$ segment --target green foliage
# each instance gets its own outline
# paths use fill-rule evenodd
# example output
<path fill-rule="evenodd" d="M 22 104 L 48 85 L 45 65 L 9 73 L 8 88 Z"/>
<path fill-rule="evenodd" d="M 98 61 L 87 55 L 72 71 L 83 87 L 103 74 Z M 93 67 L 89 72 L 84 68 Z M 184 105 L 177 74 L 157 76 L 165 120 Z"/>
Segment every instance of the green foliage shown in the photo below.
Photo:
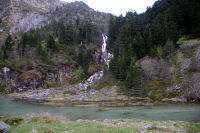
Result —
<path fill-rule="evenodd" d="M 97 70 L 94 66 L 90 65 L 88 69 L 88 74 L 92 74 L 96 72 Z"/>
<path fill-rule="evenodd" d="M 3 60 L 4 56 L 4 53 L 2 49 L 0 49 L 0 60 Z"/>
<path fill-rule="evenodd" d="M 90 71 L 89 70 L 89 65 L 93 62 L 92 53 L 90 49 L 86 49 L 86 46 L 85 48 L 82 44 L 79 48 L 78 52 L 78 56 L 76 58 L 78 59 L 76 59 L 79 66 L 81 66 L 83 69 L 85 74 L 86 73 L 87 75 L 88 72 L 92 72 Z"/>
<path fill-rule="evenodd" d="M 189 123 L 185 125 L 187 127 L 187 131 L 190 132 L 196 132 L 200 131 L 200 125 L 196 123 Z"/>
<path fill-rule="evenodd" d="M 174 90 L 168 94 L 167 95 L 168 98 L 173 98 L 179 96 L 179 92 L 175 90 Z M 166 93 L 165 96 L 166 98 Z"/>
<path fill-rule="evenodd" d="M 89 21 L 82 23 L 76 22 L 78 23 L 74 24 L 70 23 L 65 26 L 64 24 L 65 23 L 61 21 L 55 24 L 58 29 L 59 38 L 59 42 L 63 44 L 69 45 L 76 44 L 84 44 L 91 43 L 95 44 L 95 43 L 99 42 L 98 36 L 99 38 L 101 35 L 100 31 L 97 25 L 93 24 Z"/>
<path fill-rule="evenodd" d="M 58 51 L 58 47 L 53 37 L 54 36 L 49 35 L 47 44 L 47 48 L 53 51 L 53 52 L 57 52 Z"/>
<path fill-rule="evenodd" d="M 169 56 L 171 57 L 174 53 L 175 49 L 174 44 L 173 42 L 168 40 L 165 45 L 163 51 L 163 56 L 166 56 L 164 57 Z"/>
<path fill-rule="evenodd" d="M 161 90 L 150 90 L 147 95 L 149 95 L 147 96 L 154 100 L 160 100 L 164 98 L 165 97 L 165 93 Z"/>
<path fill-rule="evenodd" d="M 151 57 L 157 57 L 161 58 L 163 54 L 163 47 L 161 46 L 155 46 L 153 49 L 152 48 L 150 53 Z"/>
<path fill-rule="evenodd" d="M 75 83 L 81 80 L 81 78 L 82 80 L 85 75 L 84 70 L 80 65 L 75 71 L 70 74 L 70 81 L 71 83 Z"/>
<path fill-rule="evenodd" d="M 44 43 L 43 43 L 39 45 L 38 45 L 36 49 L 36 55 L 42 57 L 42 59 L 46 59 L 48 55 L 48 54 L 45 47 Z"/>
<path fill-rule="evenodd" d="M 111 86 L 109 87 L 116 85 L 117 84 L 115 79 L 111 73 L 110 72 L 106 72 L 105 74 L 104 72 L 103 78 L 101 78 L 99 82 L 93 86 L 91 87 L 96 89 L 99 90 L 105 88 L 103 87 L 107 87 Z"/>
<path fill-rule="evenodd" d="M 125 17 L 121 16 L 114 18 L 110 18 L 109 30 L 109 34 L 108 47 L 113 53 L 115 55 L 110 64 L 110 68 L 115 77 L 122 82 L 124 87 L 131 88 L 137 87 L 137 85 L 133 83 L 134 76 L 137 77 L 137 73 L 136 70 L 130 70 L 131 60 L 135 55 L 137 59 L 140 59 L 146 55 L 149 55 L 153 57 L 169 57 L 173 56 L 175 50 L 183 41 L 184 43 L 185 38 L 179 38 L 182 36 L 186 36 L 190 35 L 193 37 L 199 37 L 200 35 L 199 29 L 195 28 L 194 23 L 199 28 L 200 24 L 199 14 L 198 16 L 199 10 L 200 2 L 193 0 L 170 0 L 172 1 L 165 0 L 161 0 L 155 2 L 153 6 L 148 8 L 146 12 L 142 14 L 138 14 L 135 12 L 128 12 Z M 179 57 L 175 59 L 175 64 L 179 63 L 181 59 Z M 187 53 L 193 53 L 192 51 Z"/>
<path fill-rule="evenodd" d="M 172 59 L 172 63 L 176 65 L 178 65 L 180 62 L 181 64 L 182 58 L 180 55 L 176 55 L 178 56 L 173 56 Z"/>
<path fill-rule="evenodd" d="M 15 43 L 13 40 L 11 35 L 8 35 L 7 40 L 6 38 L 5 44 L 2 46 L 3 54 L 4 52 L 3 56 L 4 54 L 4 59 L 7 59 L 8 57 L 8 53 L 13 50 L 13 47 Z"/>
<path fill-rule="evenodd" d="M 185 43 L 185 42 L 188 38 L 187 39 L 184 35 L 183 37 L 179 38 L 177 42 L 176 43 L 176 44 L 181 45 Z"/>
<path fill-rule="evenodd" d="M 4 93 L 6 87 L 4 86 L 0 86 L 0 93 Z"/>
<path fill-rule="evenodd" d="M 75 70 L 75 75 L 82 77 L 84 75 L 84 71 L 82 67 L 80 65 L 76 71 Z"/>
<path fill-rule="evenodd" d="M 24 119 L 25 118 L 19 117 L 8 117 L 1 119 L 1 120 L 10 125 L 17 125 L 21 123 Z"/>

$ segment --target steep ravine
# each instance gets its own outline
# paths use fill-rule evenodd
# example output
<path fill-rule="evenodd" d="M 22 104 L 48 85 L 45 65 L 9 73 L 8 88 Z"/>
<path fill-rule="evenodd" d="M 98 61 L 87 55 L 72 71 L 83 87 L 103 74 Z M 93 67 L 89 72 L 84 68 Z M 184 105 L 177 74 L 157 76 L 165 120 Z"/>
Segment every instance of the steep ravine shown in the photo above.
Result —
<path fill-rule="evenodd" d="M 85 90 L 90 86 L 102 78 L 103 76 L 103 66 L 102 67 L 101 66 L 102 70 L 99 71 L 95 73 L 87 79 L 76 85 L 75 88 L 79 88 Z M 102 65 L 106 65 L 107 65 L 108 69 L 109 68 L 109 64 L 113 56 L 112 54 L 108 52 L 106 48 L 107 48 L 107 44 L 106 42 L 108 38 L 106 35 L 102 34 L 103 39 L 103 43 L 101 47 L 101 58 L 103 61 Z"/>

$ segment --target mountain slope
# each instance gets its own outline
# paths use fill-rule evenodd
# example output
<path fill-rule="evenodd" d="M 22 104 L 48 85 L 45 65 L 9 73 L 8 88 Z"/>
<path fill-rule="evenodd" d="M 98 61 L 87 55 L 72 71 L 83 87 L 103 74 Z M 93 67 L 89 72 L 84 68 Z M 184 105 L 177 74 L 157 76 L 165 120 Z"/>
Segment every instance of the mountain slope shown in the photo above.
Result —
<path fill-rule="evenodd" d="M 102 63 L 100 46 L 102 42 L 102 33 L 107 32 L 108 24 L 109 19 L 112 15 L 95 11 L 83 2 L 64 3 L 57 0 L 7 0 L 9 1 L 0 0 L 1 5 L 0 9 L 1 11 L 0 15 L 2 20 L 0 26 L 1 31 L 0 36 L 0 70 L 0 91 L 9 92 L 16 92 L 30 89 L 43 88 L 47 88 L 80 82 L 94 73 L 103 68 L 103 63 Z"/>
<path fill-rule="evenodd" d="M 5 40 L 5 34 L 14 33 L 21 31 L 23 32 L 27 31 L 31 29 L 39 28 L 54 21 L 58 21 L 61 19 L 67 23 L 70 22 L 74 23 L 78 18 L 81 21 L 87 21 L 89 20 L 96 24 L 102 25 L 106 30 L 107 28 L 109 19 L 111 15 L 105 13 L 97 12 L 89 7 L 89 6 L 82 2 L 78 2 L 68 3 L 62 2 L 59 0 L 5 0 L 0 0 L 0 39 L 1 39 L 0 43 L 3 43 L 3 40 Z"/>

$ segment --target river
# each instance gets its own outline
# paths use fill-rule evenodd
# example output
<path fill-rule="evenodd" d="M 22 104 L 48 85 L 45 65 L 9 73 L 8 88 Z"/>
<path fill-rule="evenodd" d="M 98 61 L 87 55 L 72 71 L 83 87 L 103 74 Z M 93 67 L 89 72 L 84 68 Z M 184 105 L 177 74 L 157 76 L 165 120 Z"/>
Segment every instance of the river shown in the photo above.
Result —
<path fill-rule="evenodd" d="M 0 99 L 0 115 L 7 116 L 19 116 L 34 113 L 42 113 L 47 112 L 53 115 L 58 116 L 63 116 L 70 120 L 85 119 L 93 120 L 96 119 L 138 119 L 145 120 L 166 121 L 170 120 L 175 121 L 200 122 L 200 105 L 198 104 L 167 104 L 156 106 L 144 106 L 122 107 L 110 107 L 108 108 L 104 111 L 98 111 L 98 107 L 97 106 L 85 107 L 75 107 L 71 106 L 65 107 L 60 107 L 46 106 L 34 103 L 19 101 L 17 101 L 11 98 L 7 98 L 5 97 Z"/>

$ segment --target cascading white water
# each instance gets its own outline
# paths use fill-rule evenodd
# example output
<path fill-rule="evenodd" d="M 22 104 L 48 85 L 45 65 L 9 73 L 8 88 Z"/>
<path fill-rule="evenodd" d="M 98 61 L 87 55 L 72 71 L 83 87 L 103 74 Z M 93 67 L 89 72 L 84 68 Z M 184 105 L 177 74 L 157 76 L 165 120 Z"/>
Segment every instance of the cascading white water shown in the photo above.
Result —
<path fill-rule="evenodd" d="M 108 38 L 106 35 L 105 37 L 102 33 L 103 40 L 102 49 L 102 53 L 106 52 L 106 48 L 107 46 L 106 42 Z"/>
<path fill-rule="evenodd" d="M 108 53 L 106 47 L 107 49 L 107 43 L 106 42 L 108 38 L 107 36 L 102 34 L 103 38 L 102 51 L 102 57 L 104 60 L 104 61 L 108 68 L 109 68 L 109 64 L 111 60 L 113 57 L 114 56 L 110 53 Z"/>
<path fill-rule="evenodd" d="M 95 73 L 86 80 L 85 80 L 82 82 L 76 85 L 75 88 L 79 88 L 85 90 L 89 87 L 88 86 L 92 85 L 93 83 L 98 81 L 99 80 L 103 77 L 103 70 L 99 71 Z M 108 68 L 109 68 L 109 64 L 111 60 L 113 57 L 114 56 L 110 53 L 108 53 L 106 47 L 107 47 L 107 43 L 106 42 L 108 38 L 106 35 L 102 34 L 103 40 L 102 48 L 101 50 L 102 54 L 101 56 Z"/>

